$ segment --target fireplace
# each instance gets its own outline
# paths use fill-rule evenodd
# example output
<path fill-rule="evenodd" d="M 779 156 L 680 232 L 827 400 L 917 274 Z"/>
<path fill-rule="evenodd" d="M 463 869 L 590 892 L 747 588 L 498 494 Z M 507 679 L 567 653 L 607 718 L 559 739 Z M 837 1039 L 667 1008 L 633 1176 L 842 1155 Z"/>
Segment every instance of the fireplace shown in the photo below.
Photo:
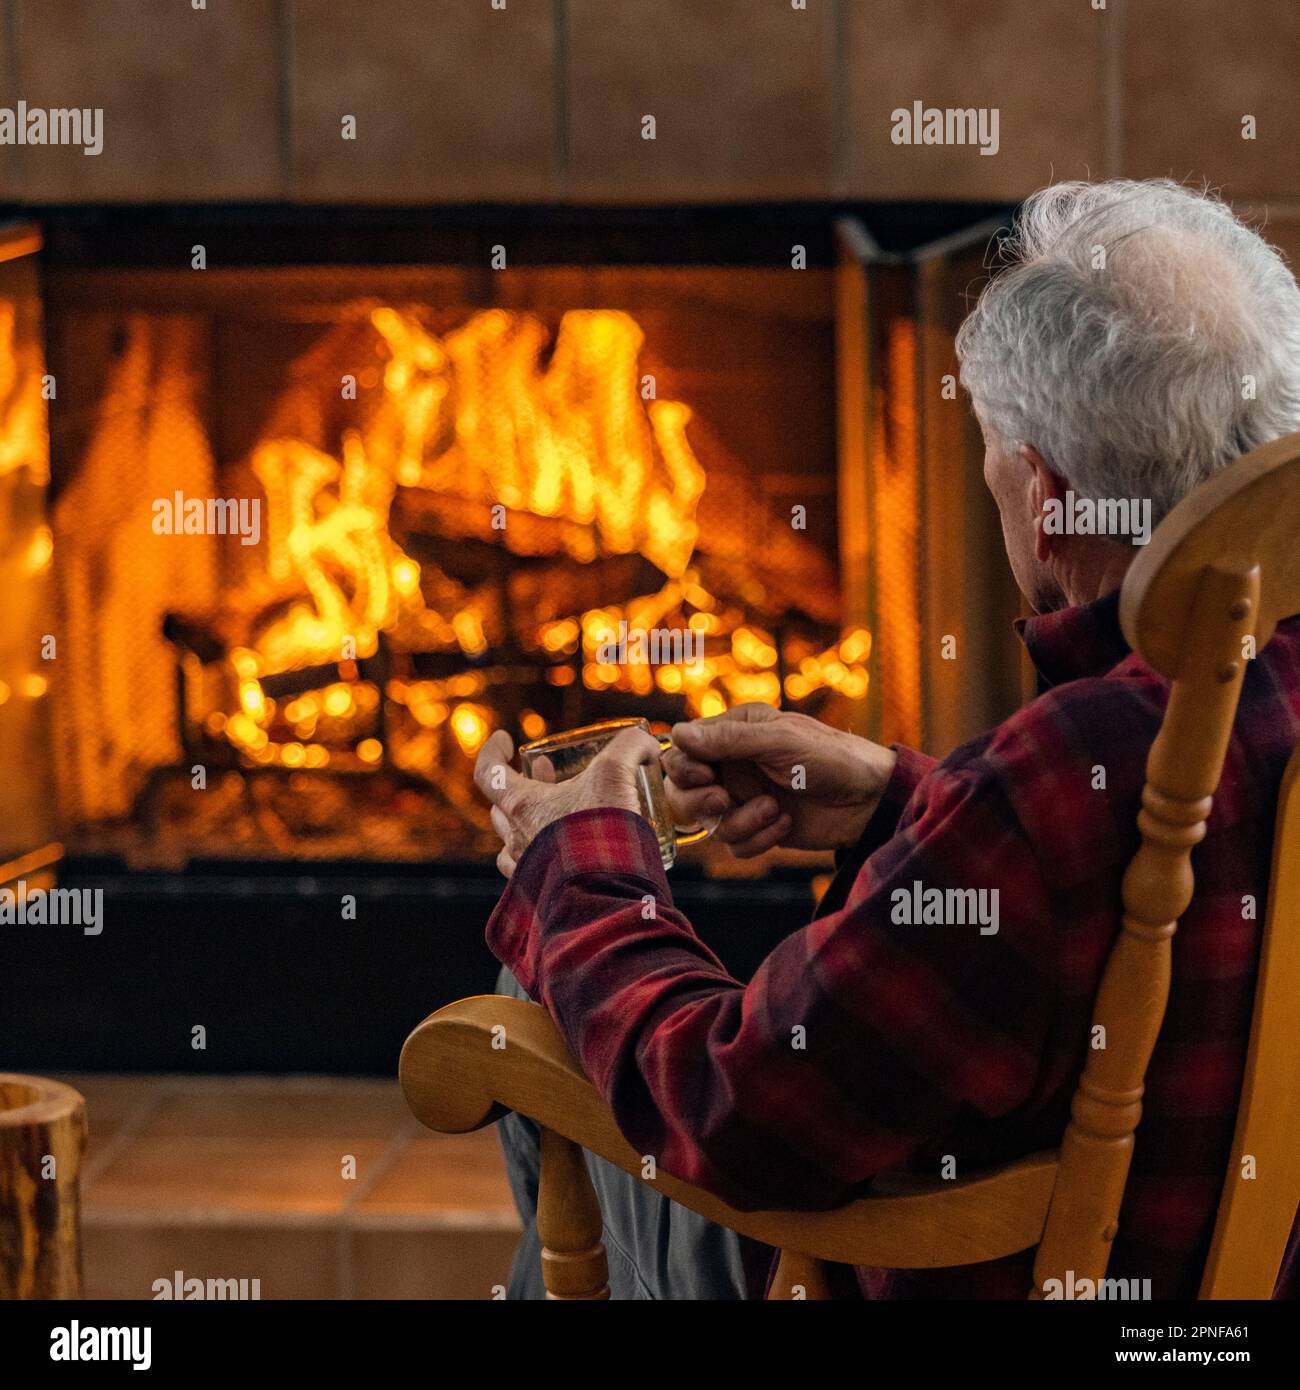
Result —
<path fill-rule="evenodd" d="M 139 867 L 180 866 L 195 857 L 481 860 L 493 838 L 469 781 L 475 751 L 496 726 L 521 737 L 632 710 L 664 723 L 762 699 L 886 737 L 955 741 L 943 660 L 927 650 L 927 617 L 956 634 L 982 553 L 957 538 L 988 521 L 971 490 L 972 432 L 942 384 L 962 279 L 977 270 L 991 229 L 982 225 L 918 252 L 882 251 L 862 214 L 792 229 L 787 264 L 681 264 L 677 228 L 673 263 L 638 260 L 624 263 L 530 264 L 503 230 L 474 265 L 433 247 L 421 265 L 368 262 L 363 228 L 346 243 L 354 264 L 222 264 L 228 228 L 132 240 L 127 229 L 62 228 L 43 266 L 51 455 L 46 516 L 28 539 L 28 566 L 47 579 L 56 658 L 42 663 L 23 653 L 5 690 L 44 697 L 55 838 L 83 853 L 116 855 Z M 1004 693 L 1010 676 L 958 647 L 968 716 Z M 685 642 L 693 660 L 626 661 L 627 635 L 651 632 Z M 8 434 L 39 453 L 35 381 Z M 251 231 L 236 240 L 244 255 L 270 245 Z"/>
<path fill-rule="evenodd" d="M 661 726 L 756 699 L 942 753 L 1011 709 L 1023 683 L 1009 628 L 1017 603 L 982 480 L 979 437 L 956 390 L 952 340 L 999 222 L 964 209 L 929 205 L 666 210 L 483 209 L 433 213 L 249 208 L 52 210 L 10 233 L 0 271 L 0 505 L 6 620 L 0 639 L 0 755 L 12 772 L 0 797 L 3 880 L 104 884 L 132 907 L 136 945 L 114 945 L 117 995 L 132 995 L 148 929 L 167 939 L 178 910 L 211 917 L 230 946 L 230 897 L 333 898 L 343 880 L 441 910 L 447 997 L 491 984 L 478 933 L 493 893 L 494 838 L 470 780 L 475 752 L 495 727 L 521 739 L 604 717 L 639 713 Z M 720 846 L 706 846 L 674 873 L 686 910 L 747 935 L 743 958 L 806 917 L 814 859 L 794 854 L 739 867 Z M 340 1060 L 278 1038 L 274 1059 L 255 1050 L 240 1064 L 384 1068 L 389 1037 Z M 194 992 L 216 999 L 232 968 L 188 949 Z M 112 1065 L 169 1065 L 160 1040 L 136 1051 L 103 1040 Z M 256 948 L 270 975 L 302 966 L 289 945 L 261 935 Z M 82 1064 L 53 1050 L 12 1049 L 30 1065 Z M 21 1035 L 41 1034 L 39 988 L 30 987 Z M 426 950 L 413 913 L 411 964 Z"/>

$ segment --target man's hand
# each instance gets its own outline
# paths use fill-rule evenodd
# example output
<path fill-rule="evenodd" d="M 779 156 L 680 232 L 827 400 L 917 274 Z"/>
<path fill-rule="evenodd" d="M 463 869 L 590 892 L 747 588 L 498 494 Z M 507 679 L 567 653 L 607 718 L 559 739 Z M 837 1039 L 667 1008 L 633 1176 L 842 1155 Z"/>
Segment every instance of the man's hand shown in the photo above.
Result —
<path fill-rule="evenodd" d="M 657 740 L 641 729 L 630 728 L 615 736 L 579 775 L 558 784 L 526 778 L 509 764 L 514 753 L 513 742 L 505 731 L 497 731 L 485 742 L 475 763 L 475 783 L 492 805 L 491 824 L 504 843 L 496 862 L 507 879 L 513 874 L 517 861 L 537 834 L 551 822 L 578 811 L 605 807 L 640 812 L 637 768 L 659 758 L 661 751 Z"/>
<path fill-rule="evenodd" d="M 721 715 L 673 726 L 673 747 L 664 755 L 669 800 L 676 822 L 684 826 L 721 813 L 717 834 L 738 858 L 751 858 L 779 844 L 794 848 L 826 850 L 847 847 L 858 840 L 878 802 L 898 758 L 893 751 L 860 737 L 836 730 L 802 714 L 779 711 L 765 704 L 751 703 L 734 707 Z"/>

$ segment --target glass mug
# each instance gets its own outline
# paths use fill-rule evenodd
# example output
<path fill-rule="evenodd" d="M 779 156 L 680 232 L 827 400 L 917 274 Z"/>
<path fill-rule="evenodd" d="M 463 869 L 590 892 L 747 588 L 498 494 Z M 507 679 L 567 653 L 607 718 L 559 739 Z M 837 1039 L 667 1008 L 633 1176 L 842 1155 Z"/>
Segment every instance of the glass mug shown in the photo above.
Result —
<path fill-rule="evenodd" d="M 650 733 L 648 722 L 642 718 L 619 718 L 604 721 L 542 738 L 521 746 L 519 750 L 521 770 L 526 777 L 545 782 L 563 782 L 581 773 L 613 738 L 627 728 L 638 728 Z M 679 830 L 674 826 L 667 799 L 661 764 L 658 760 L 637 767 L 639 811 L 654 831 L 664 868 L 671 869 L 679 848 L 703 841 L 716 829 L 718 818 L 691 830 Z M 653 735 L 665 751 L 671 744 L 670 735 Z"/>

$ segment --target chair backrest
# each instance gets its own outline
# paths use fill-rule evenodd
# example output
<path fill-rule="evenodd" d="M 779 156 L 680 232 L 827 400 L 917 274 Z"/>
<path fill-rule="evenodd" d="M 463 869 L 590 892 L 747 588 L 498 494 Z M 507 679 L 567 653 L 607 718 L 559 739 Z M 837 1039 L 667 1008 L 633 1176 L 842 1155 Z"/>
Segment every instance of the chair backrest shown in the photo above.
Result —
<path fill-rule="evenodd" d="M 1300 611 L 1300 433 L 1255 449 L 1185 499 L 1167 516 L 1129 569 L 1121 594 L 1121 620 L 1130 646 L 1171 682 L 1169 703 L 1149 754 L 1139 820 L 1141 844 L 1124 877 L 1122 928 L 1105 967 L 1094 1010 L 1094 1041 L 1078 1086 L 1060 1154 L 1057 1180 L 1035 1264 L 1036 1293 L 1050 1280 L 1103 1278 L 1126 1184 L 1147 1069 L 1168 1002 L 1173 936 L 1193 893 L 1192 852 L 1201 839 L 1220 778 L 1247 663 L 1270 640 L 1279 620 Z M 1239 1124 L 1203 1296 L 1269 1296 L 1300 1196 L 1300 1093 L 1296 1023 L 1287 1008 L 1300 987 L 1300 812 L 1293 758 L 1279 811 L 1272 890 Z"/>

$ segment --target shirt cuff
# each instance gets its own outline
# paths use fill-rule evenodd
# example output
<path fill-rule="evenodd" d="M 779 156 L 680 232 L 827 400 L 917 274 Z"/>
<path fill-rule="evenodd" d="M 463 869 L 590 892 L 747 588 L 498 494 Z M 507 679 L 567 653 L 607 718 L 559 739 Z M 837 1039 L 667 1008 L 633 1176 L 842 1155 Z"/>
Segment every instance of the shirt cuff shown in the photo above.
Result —
<path fill-rule="evenodd" d="M 938 763 L 937 759 L 902 745 L 890 745 L 897 756 L 893 770 L 877 805 L 857 842 L 851 846 L 835 852 L 836 874 L 818 906 L 817 917 L 839 910 L 847 900 L 849 891 L 867 859 L 881 846 L 894 837 L 902 814 L 920 782 Z"/>
<path fill-rule="evenodd" d="M 647 821 L 639 814 L 615 808 L 598 808 L 576 812 L 547 825 L 533 840 L 517 862 L 515 870 L 486 927 L 488 948 L 509 968 L 527 994 L 537 997 L 535 930 L 546 923 L 549 905 L 567 882 L 578 876 L 603 873 L 637 880 L 661 903 L 671 903 L 671 895 L 657 841 Z"/>

